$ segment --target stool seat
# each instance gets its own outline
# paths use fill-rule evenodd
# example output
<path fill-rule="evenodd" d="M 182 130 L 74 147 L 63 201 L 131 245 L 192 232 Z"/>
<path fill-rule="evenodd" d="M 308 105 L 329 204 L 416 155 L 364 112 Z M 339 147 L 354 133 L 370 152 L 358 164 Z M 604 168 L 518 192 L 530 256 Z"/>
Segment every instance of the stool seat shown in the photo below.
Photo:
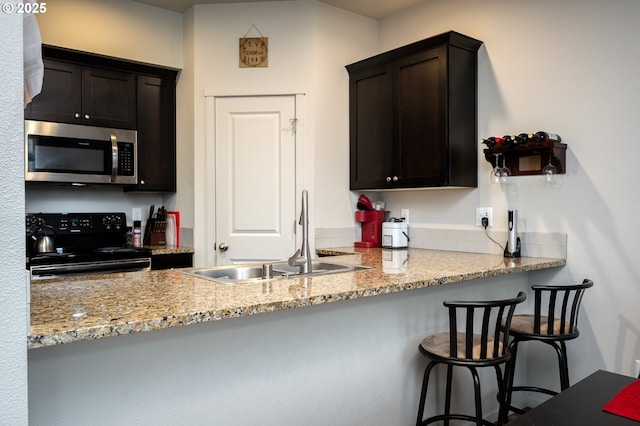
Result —
<path fill-rule="evenodd" d="M 581 284 L 573 285 L 535 285 L 531 287 L 534 293 L 534 314 L 523 314 L 513 315 L 509 329 L 503 322 L 503 330 L 512 337 L 509 347 L 511 357 L 507 364 L 505 372 L 505 394 L 506 401 L 501 405 L 502 411 L 500 415 L 501 421 L 506 422 L 510 410 L 522 414 L 525 410 L 512 405 L 512 394 L 517 391 L 537 392 L 549 395 L 558 395 L 558 391 L 528 384 L 518 386 L 514 386 L 514 377 L 519 343 L 529 341 L 538 341 L 553 347 L 557 355 L 560 381 L 560 391 L 564 390 L 570 386 L 566 345 L 566 341 L 574 339 L 580 335 L 577 325 L 579 312 L 584 291 L 593 286 L 593 281 L 585 278 Z"/>
<path fill-rule="evenodd" d="M 436 357 L 444 358 L 465 359 L 465 349 L 466 333 L 457 332 L 457 340 L 456 346 L 458 351 L 454 357 L 451 356 L 451 349 L 450 334 L 446 332 L 431 335 L 424 339 L 420 344 L 419 351 L 428 353 Z M 480 360 L 482 348 L 482 336 L 478 334 L 474 334 L 472 338 L 473 347 L 471 353 L 471 360 Z M 502 342 L 497 342 L 497 354 L 487 353 L 486 360 L 497 358 L 503 353 L 502 346 Z M 487 341 L 487 347 L 494 347 L 494 339 L 490 338 Z"/>
<path fill-rule="evenodd" d="M 573 338 L 574 334 L 579 334 L 576 326 L 574 333 L 566 333 L 562 330 L 568 330 L 568 324 L 564 323 L 559 319 L 552 320 L 552 327 L 549 326 L 549 321 L 547 316 L 540 316 L 540 333 L 535 333 L 535 315 L 529 314 L 517 314 L 513 316 L 510 331 L 510 335 L 533 336 L 542 336 L 547 335 L 557 339 L 562 339 L 563 337 L 567 339 Z"/>
<path fill-rule="evenodd" d="M 494 367 L 498 386 L 499 413 L 505 400 L 503 375 L 501 367 L 510 357 L 507 343 L 509 326 L 516 306 L 527 298 L 524 292 L 519 292 L 516 298 L 493 301 L 445 301 L 444 306 L 448 308 L 449 318 L 449 332 L 436 333 L 424 338 L 418 346 L 419 352 L 430 360 L 425 370 L 419 404 L 417 422 L 418 426 L 425 425 L 443 420 L 447 426 L 450 420 L 462 420 L 471 421 L 478 425 L 493 425 L 493 423 L 483 419 L 479 376 L 477 371 L 479 367 Z M 451 413 L 452 379 L 454 366 L 466 367 L 471 373 L 474 383 L 475 415 Z M 447 366 L 447 372 L 444 413 L 423 419 L 430 375 L 433 368 L 441 363 Z"/>

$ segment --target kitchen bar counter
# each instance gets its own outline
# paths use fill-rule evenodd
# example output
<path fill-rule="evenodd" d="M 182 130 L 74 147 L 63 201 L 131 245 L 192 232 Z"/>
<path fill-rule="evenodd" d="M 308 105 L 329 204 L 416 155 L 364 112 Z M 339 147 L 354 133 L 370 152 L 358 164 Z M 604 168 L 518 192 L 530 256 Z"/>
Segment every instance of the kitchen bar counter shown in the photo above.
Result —
<path fill-rule="evenodd" d="M 152 250 L 152 255 L 160 255 L 181 254 L 192 254 L 196 251 L 191 247 L 180 246 L 162 245 L 145 245 L 144 247 Z"/>
<path fill-rule="evenodd" d="M 224 284 L 183 274 L 177 270 L 134 272 L 56 279 L 35 280 L 31 282 L 30 327 L 27 346 L 31 349 L 119 335 L 291 309 L 345 300 L 375 296 L 421 288 L 564 266 L 567 261 L 560 259 L 526 258 L 506 259 L 499 255 L 413 249 L 406 250 L 405 257 L 401 251 L 344 248 L 320 251 L 325 254 L 354 252 L 353 254 L 332 257 L 330 262 L 371 266 L 372 270 L 297 278 L 277 279 L 248 283 Z"/>

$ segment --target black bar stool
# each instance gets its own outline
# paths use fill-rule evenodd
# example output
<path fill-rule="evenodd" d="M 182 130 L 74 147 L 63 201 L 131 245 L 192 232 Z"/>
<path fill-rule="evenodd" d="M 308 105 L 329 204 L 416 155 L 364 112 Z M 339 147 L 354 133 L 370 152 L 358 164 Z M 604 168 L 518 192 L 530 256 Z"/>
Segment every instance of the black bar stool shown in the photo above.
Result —
<path fill-rule="evenodd" d="M 516 391 L 523 391 L 538 392 L 550 395 L 557 395 L 557 391 L 533 386 L 513 386 L 518 346 L 519 342 L 532 341 L 537 341 L 545 343 L 553 347 L 557 354 L 558 360 L 561 391 L 570 387 L 566 346 L 565 342 L 576 338 L 580 335 L 577 326 L 578 316 L 582 298 L 585 290 L 593 286 L 593 282 L 585 278 L 581 284 L 556 286 L 548 285 L 535 285 L 531 287 L 534 292 L 534 314 L 514 315 L 510 326 L 509 333 L 513 338 L 509 346 L 511 358 L 507 365 L 505 376 L 506 388 L 506 400 L 500 417 L 502 421 L 506 421 L 509 411 L 522 414 L 525 410 L 515 407 L 511 405 L 512 393 Z M 505 322 L 505 331 L 507 326 Z"/>
<path fill-rule="evenodd" d="M 450 419 L 472 421 L 479 425 L 493 425 L 482 418 L 482 410 L 479 378 L 476 367 L 495 367 L 499 391 L 499 402 L 503 404 L 504 384 L 500 366 L 508 361 L 510 355 L 508 351 L 508 334 L 503 332 L 502 325 L 508 330 L 516 305 L 523 302 L 527 296 L 521 291 L 516 298 L 496 301 L 445 301 L 444 305 L 449 310 L 449 331 L 428 336 L 419 345 L 419 352 L 431 360 L 425 370 L 420 399 L 417 421 L 418 426 L 444 420 L 447 426 Z M 453 366 L 467 367 L 470 371 L 474 382 L 475 406 L 475 416 L 450 413 Z M 446 394 L 444 414 L 433 416 L 423 420 L 425 404 L 430 374 L 434 366 L 440 364 L 447 364 Z M 458 328 L 458 317 L 462 326 Z"/>

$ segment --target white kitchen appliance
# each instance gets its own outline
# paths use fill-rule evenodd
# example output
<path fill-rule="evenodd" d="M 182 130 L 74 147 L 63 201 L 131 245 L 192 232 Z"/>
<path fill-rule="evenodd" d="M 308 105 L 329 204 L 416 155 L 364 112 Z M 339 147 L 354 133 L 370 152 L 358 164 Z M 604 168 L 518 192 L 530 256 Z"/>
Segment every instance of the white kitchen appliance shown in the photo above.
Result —
<path fill-rule="evenodd" d="M 404 222 L 384 222 L 382 228 L 382 248 L 407 248 L 409 240 L 408 231 L 408 224 Z"/>

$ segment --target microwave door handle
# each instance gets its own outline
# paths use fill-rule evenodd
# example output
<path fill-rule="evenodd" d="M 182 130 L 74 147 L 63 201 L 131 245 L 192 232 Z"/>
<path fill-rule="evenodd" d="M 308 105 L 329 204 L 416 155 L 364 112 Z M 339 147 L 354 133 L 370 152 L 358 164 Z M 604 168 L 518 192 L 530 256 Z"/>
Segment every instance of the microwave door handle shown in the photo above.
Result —
<path fill-rule="evenodd" d="M 116 182 L 118 170 L 118 151 L 117 138 L 115 134 L 111 134 L 110 136 L 112 148 L 112 166 L 111 181 L 112 183 Z"/>

